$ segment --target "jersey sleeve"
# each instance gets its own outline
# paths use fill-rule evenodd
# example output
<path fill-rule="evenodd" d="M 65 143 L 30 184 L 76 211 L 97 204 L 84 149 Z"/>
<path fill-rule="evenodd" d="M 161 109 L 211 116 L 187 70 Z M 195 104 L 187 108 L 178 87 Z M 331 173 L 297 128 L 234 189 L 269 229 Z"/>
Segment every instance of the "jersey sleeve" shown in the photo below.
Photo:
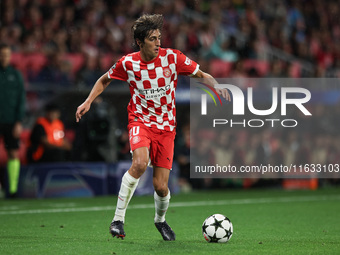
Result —
<path fill-rule="evenodd" d="M 195 75 L 199 69 L 199 65 L 183 54 L 181 51 L 178 50 L 176 51 L 177 55 L 177 70 L 178 74 L 183 75 Z"/>
<path fill-rule="evenodd" d="M 108 73 L 108 78 L 111 79 L 116 79 L 124 81 L 127 81 L 128 77 L 125 67 L 123 65 L 123 61 L 124 57 L 119 60 L 111 67 L 107 73 Z"/>

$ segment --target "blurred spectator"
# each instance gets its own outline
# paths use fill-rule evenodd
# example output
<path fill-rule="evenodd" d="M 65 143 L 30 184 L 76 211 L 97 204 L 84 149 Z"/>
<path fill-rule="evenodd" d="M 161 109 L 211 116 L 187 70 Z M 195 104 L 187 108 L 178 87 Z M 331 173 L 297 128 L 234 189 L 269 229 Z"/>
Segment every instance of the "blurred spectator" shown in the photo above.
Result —
<path fill-rule="evenodd" d="M 248 148 L 246 149 L 245 158 L 245 164 L 248 165 L 257 165 L 264 164 L 265 162 L 265 154 L 263 146 L 261 144 L 261 134 L 257 133 L 253 133 L 255 134 L 252 134 L 249 140 Z"/>
<path fill-rule="evenodd" d="M 70 151 L 72 147 L 71 143 L 65 139 L 65 131 L 63 122 L 60 119 L 60 111 L 57 105 L 52 104 L 48 104 L 45 108 L 45 116 L 38 119 L 32 131 L 30 138 L 30 146 L 27 152 L 27 158 L 30 163 L 45 162 L 58 162 L 65 161 L 70 159 Z"/>
<path fill-rule="evenodd" d="M 14 197 L 17 192 L 20 171 L 19 148 L 19 140 L 22 130 L 22 122 L 25 111 L 25 93 L 23 80 L 21 75 L 17 70 L 10 66 L 11 54 L 11 48 L 6 44 L 0 44 L 0 87 L 1 91 L 0 96 L 0 138 L 3 138 L 8 156 L 7 169 L 9 184 L 9 195 Z"/>
<path fill-rule="evenodd" d="M 85 63 L 84 64 L 82 68 L 78 71 L 76 81 L 77 85 L 81 87 L 92 87 L 93 85 L 102 74 L 102 72 L 100 68 L 100 58 L 96 56 L 86 55 Z"/>
<path fill-rule="evenodd" d="M 286 135 L 288 136 L 285 140 L 286 142 L 284 146 L 285 147 L 284 150 L 285 155 L 284 164 L 285 165 L 287 166 L 295 163 L 296 161 L 296 154 L 300 147 L 300 142 L 298 138 L 298 135 L 296 131 L 292 130 Z"/>
<path fill-rule="evenodd" d="M 12 26 L 10 26 L 8 32 L 8 36 L 6 35 L 7 38 L 6 39 L 9 45 L 13 45 L 12 48 L 13 51 L 19 51 L 21 46 L 16 43 L 22 38 L 23 31 L 22 27 L 16 24 Z M 1 38 L 1 34 L 0 36 Z"/>
<path fill-rule="evenodd" d="M 244 61 L 242 60 L 235 62 L 233 65 L 230 75 L 231 78 L 237 78 L 241 79 L 243 78 L 247 78 L 248 76 L 247 72 L 244 67 Z"/>
<path fill-rule="evenodd" d="M 275 60 L 270 63 L 270 70 L 268 74 L 267 73 L 267 78 L 282 78 L 287 77 L 287 73 L 285 72 L 284 63 L 280 60 Z"/>
<path fill-rule="evenodd" d="M 236 138 L 232 137 L 231 132 L 227 130 L 221 132 L 217 138 L 217 145 L 215 149 L 215 153 L 216 163 L 220 165 L 224 165 L 227 166 L 232 164 L 233 163 L 234 151 L 230 148 L 233 143 L 232 139 Z"/>
<path fill-rule="evenodd" d="M 311 150 L 311 163 L 315 164 L 319 164 L 324 165 L 328 163 L 328 159 L 327 161 L 328 156 L 330 153 L 330 147 L 331 141 L 327 133 L 323 133 L 325 134 L 321 134 L 317 135 L 315 139 L 314 138 L 314 143 Z"/>
<path fill-rule="evenodd" d="M 218 58 L 228 62 L 235 62 L 239 59 L 237 45 L 236 47 L 236 42 L 235 37 L 231 37 L 227 38 L 221 34 L 215 41 L 212 45 L 211 48 L 211 57 L 216 58 Z"/>
<path fill-rule="evenodd" d="M 47 65 L 35 76 L 29 78 L 29 80 L 41 86 L 47 87 L 50 85 L 57 85 L 63 87 L 70 87 L 72 82 L 71 67 L 71 63 L 64 59 L 60 52 L 55 52 L 49 56 Z"/>

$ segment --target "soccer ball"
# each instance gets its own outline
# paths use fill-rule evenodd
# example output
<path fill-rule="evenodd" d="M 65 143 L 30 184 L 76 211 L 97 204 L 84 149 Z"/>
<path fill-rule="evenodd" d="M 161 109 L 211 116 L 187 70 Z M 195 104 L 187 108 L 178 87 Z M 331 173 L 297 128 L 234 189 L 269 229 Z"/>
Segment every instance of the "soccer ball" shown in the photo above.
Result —
<path fill-rule="evenodd" d="M 207 242 L 212 242 L 225 243 L 229 241 L 233 233 L 233 226 L 230 220 L 225 216 L 221 214 L 214 214 L 206 218 L 206 219 L 203 223 L 202 228 L 202 232 L 204 237 Z"/>

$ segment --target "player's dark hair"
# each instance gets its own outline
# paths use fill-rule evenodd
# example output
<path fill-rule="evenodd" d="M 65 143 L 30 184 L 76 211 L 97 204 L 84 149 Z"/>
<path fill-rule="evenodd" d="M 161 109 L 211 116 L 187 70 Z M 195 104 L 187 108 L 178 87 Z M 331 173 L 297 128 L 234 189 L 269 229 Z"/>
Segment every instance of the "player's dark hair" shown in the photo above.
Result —
<path fill-rule="evenodd" d="M 157 30 L 157 29 L 161 31 L 163 26 L 163 15 L 159 14 L 154 14 L 152 15 L 148 14 L 144 14 L 144 15 L 137 19 L 134 23 L 132 27 L 132 31 L 133 33 L 135 44 L 134 46 L 138 48 L 137 39 L 141 41 L 142 42 L 144 42 L 144 40 L 152 31 Z"/>
<path fill-rule="evenodd" d="M 4 43 L 0 43 L 0 50 L 10 48 L 10 46 L 8 44 Z"/>

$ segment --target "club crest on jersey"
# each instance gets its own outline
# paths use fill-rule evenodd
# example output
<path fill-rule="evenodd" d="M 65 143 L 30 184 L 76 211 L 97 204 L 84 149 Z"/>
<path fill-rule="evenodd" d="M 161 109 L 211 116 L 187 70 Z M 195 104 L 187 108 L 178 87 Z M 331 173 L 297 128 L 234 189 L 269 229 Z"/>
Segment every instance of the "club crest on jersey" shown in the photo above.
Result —
<path fill-rule="evenodd" d="M 133 137 L 131 142 L 132 144 L 136 144 L 140 142 L 141 140 L 142 139 L 138 136 L 134 136 L 136 137 Z"/>
<path fill-rule="evenodd" d="M 168 67 L 167 67 L 163 69 L 163 73 L 164 77 L 169 78 L 171 76 L 172 72 L 170 68 Z"/>

